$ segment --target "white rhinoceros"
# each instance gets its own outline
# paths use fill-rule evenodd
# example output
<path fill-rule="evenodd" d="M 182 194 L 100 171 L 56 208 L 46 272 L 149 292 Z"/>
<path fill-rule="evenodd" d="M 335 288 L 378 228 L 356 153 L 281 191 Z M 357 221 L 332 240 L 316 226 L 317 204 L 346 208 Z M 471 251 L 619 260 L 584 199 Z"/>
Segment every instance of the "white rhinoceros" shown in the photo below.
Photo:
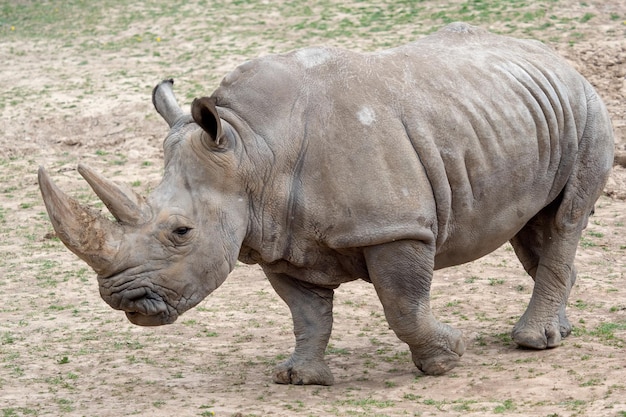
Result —
<path fill-rule="evenodd" d="M 81 165 L 78 169 L 118 221 L 112 222 L 68 197 L 54 185 L 42 167 L 38 179 L 52 224 L 61 240 L 97 272 L 101 295 L 113 308 L 123 310 L 131 322 L 141 325 L 168 325 L 222 284 L 237 262 L 258 263 L 292 312 L 296 339 L 295 352 L 273 373 L 276 383 L 333 384 L 333 377 L 323 358 L 332 328 L 333 289 L 358 278 L 373 283 L 390 325 L 400 339 L 409 345 L 415 365 L 427 374 L 441 374 L 456 366 L 465 349 L 461 332 L 436 320 L 430 311 L 429 292 L 433 270 L 472 261 L 510 241 L 520 261 L 535 283 L 530 305 L 513 329 L 512 337 L 520 346 L 542 349 L 556 346 L 572 331 L 564 310 L 576 273 L 574 262 L 577 244 L 612 166 L 614 142 L 607 110 L 589 82 L 540 42 L 511 39 L 458 23 L 408 45 L 375 53 L 357 53 L 321 46 L 253 59 L 229 73 L 211 96 L 194 100 L 190 115 L 180 109 L 173 94 L 171 79 L 158 84 L 153 93 L 153 104 L 171 128 L 164 145 L 165 167 L 163 179 L 146 200 Z"/>

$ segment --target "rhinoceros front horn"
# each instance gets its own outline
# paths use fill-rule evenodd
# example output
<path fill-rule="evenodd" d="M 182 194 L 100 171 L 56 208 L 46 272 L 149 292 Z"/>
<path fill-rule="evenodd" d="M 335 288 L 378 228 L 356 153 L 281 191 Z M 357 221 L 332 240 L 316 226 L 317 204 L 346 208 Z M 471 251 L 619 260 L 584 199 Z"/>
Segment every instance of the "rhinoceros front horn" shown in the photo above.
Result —
<path fill-rule="evenodd" d="M 155 108 L 168 124 L 170 128 L 174 125 L 177 120 L 184 114 L 178 103 L 172 89 L 174 83 L 173 79 L 162 80 L 153 90 L 152 95 L 152 101 Z"/>
<path fill-rule="evenodd" d="M 82 206 L 75 200 L 64 194 L 52 181 L 44 168 L 40 166 L 38 174 L 39 185 L 48 214 L 58 237 L 70 250 L 94 269 L 100 275 L 108 275 L 112 270 L 114 259 L 118 251 L 118 246 L 122 236 L 122 226 L 107 219 L 100 214 L 88 208 Z"/>

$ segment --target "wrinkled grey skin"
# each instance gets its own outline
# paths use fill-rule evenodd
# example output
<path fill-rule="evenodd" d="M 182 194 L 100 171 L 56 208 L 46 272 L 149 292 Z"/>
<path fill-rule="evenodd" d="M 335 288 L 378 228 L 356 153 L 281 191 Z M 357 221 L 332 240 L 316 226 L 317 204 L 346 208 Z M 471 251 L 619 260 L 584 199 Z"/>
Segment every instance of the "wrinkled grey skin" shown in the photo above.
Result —
<path fill-rule="evenodd" d="M 161 184 L 145 200 L 80 165 L 79 169 L 118 220 L 112 223 L 61 193 L 41 167 L 40 186 L 55 230 L 68 247 L 97 270 L 102 298 L 114 308 L 124 310 L 131 322 L 142 325 L 168 324 L 204 298 L 223 282 L 238 260 L 261 265 L 273 287 L 291 309 L 297 342 L 293 356 L 274 370 L 277 383 L 333 384 L 333 376 L 322 358 L 331 332 L 333 290 L 343 283 L 360 278 L 372 283 L 383 305 L 388 322 L 398 337 L 409 345 L 415 365 L 427 374 L 441 374 L 454 367 L 465 350 L 461 332 L 436 320 L 430 312 L 429 293 L 433 270 L 472 261 L 510 241 L 523 266 L 536 283 L 530 303 L 511 334 L 520 346 L 541 349 L 557 346 L 572 330 L 564 309 L 577 272 L 573 264 L 578 240 L 606 180 L 613 158 L 612 128 L 603 103 L 585 79 L 542 44 L 493 35 L 464 24 L 454 24 L 412 44 L 377 53 L 361 54 L 330 48 L 310 48 L 248 61 L 229 74 L 210 98 L 195 99 L 190 116 L 179 108 L 167 80 L 155 88 L 153 102 L 172 129 L 164 143 L 165 173 Z"/>

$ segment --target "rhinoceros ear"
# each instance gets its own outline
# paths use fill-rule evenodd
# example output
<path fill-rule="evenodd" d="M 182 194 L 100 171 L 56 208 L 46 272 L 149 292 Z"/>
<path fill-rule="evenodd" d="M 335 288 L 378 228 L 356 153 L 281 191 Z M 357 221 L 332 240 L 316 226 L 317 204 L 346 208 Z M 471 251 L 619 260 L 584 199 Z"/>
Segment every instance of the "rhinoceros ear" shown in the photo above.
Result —
<path fill-rule="evenodd" d="M 200 98 L 194 99 L 191 106 L 191 113 L 194 120 L 204 131 L 208 136 L 206 145 L 211 149 L 218 148 L 225 148 L 227 145 L 227 141 L 223 131 L 221 121 L 215 105 L 215 98 L 211 97 L 204 97 Z"/>

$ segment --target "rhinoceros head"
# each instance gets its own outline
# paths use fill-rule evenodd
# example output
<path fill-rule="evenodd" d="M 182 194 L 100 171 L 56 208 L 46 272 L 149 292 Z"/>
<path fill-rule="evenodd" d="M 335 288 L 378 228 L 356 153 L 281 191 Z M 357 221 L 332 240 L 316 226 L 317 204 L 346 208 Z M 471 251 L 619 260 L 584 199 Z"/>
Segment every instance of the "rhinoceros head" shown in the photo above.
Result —
<path fill-rule="evenodd" d="M 233 268 L 246 232 L 248 203 L 245 191 L 238 181 L 237 162 L 238 135 L 234 128 L 219 118 L 213 99 L 206 97 L 194 100 L 191 115 L 184 113 L 178 105 L 172 91 L 173 80 L 167 80 L 154 87 L 153 105 L 169 125 L 170 132 L 164 143 L 165 171 L 161 182 L 145 200 L 127 187 L 109 181 L 84 165 L 79 165 L 78 170 L 117 220 L 113 221 L 64 194 L 52 181 L 44 169 L 39 168 L 39 184 L 50 219 L 58 236 L 66 246 L 97 272 L 101 297 L 114 308 L 125 311 L 129 321 L 139 325 L 160 325 L 174 322 L 180 314 L 194 306 L 221 284 Z"/>

